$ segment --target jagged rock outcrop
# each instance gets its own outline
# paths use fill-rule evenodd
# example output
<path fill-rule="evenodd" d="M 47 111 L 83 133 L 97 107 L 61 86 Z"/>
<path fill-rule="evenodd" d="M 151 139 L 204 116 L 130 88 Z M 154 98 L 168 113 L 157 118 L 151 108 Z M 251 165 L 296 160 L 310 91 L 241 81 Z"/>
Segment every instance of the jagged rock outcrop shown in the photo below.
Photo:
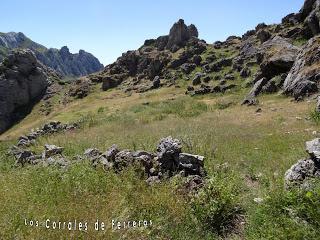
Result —
<path fill-rule="evenodd" d="M 38 60 L 45 65 L 53 69 L 62 75 L 67 76 L 82 76 L 97 72 L 103 69 L 103 65 L 93 55 L 82 50 L 75 54 L 70 54 L 68 47 L 62 47 L 60 50 L 51 48 L 52 49 L 48 49 L 40 44 L 34 42 L 28 38 L 22 33 L 9 32 L 11 33 L 0 33 L 0 61 L 2 61 L 9 53 L 12 49 L 20 48 L 32 50 L 35 54 Z"/>
<path fill-rule="evenodd" d="M 15 122 L 25 116 L 32 107 L 35 101 L 45 94 L 46 90 L 50 83 L 45 67 L 39 63 L 33 53 L 29 50 L 19 50 L 11 54 L 4 60 L 0 66 L 0 133 L 4 132 L 9 127 Z"/>
<path fill-rule="evenodd" d="M 198 38 L 198 31 L 194 24 L 189 25 L 191 26 L 186 26 L 183 19 L 181 19 L 176 23 L 174 24 L 170 30 L 169 36 L 168 39 L 168 43 L 166 44 L 166 48 L 174 52 L 180 48 L 185 46 L 189 39 L 193 37 Z"/>
<path fill-rule="evenodd" d="M 91 86 L 92 82 L 86 79 L 82 79 L 80 78 L 73 82 L 72 82 L 68 92 L 68 95 L 77 99 L 81 99 L 87 96 L 89 93 L 91 89 Z"/>
<path fill-rule="evenodd" d="M 169 35 L 158 37 L 160 38 L 146 40 L 143 45 L 137 50 L 124 53 L 113 63 L 109 65 L 100 73 L 91 75 L 90 78 L 93 82 L 102 82 L 102 90 L 105 91 L 118 86 L 126 91 L 131 91 L 142 92 L 164 86 L 170 86 L 174 84 L 177 77 L 173 74 L 179 70 L 189 73 L 199 66 L 202 61 L 200 54 L 206 50 L 207 46 L 205 42 L 198 39 L 198 31 L 194 25 L 187 26 L 181 18 L 179 21 L 172 26 Z M 173 55 L 177 50 L 181 50 L 177 58 Z"/>
<path fill-rule="evenodd" d="M 260 72 L 256 76 L 253 87 L 244 100 L 242 104 L 252 105 L 256 105 L 258 102 L 256 98 L 261 92 L 266 92 L 270 93 L 276 91 L 282 87 L 281 85 L 279 86 L 277 82 L 271 80 L 273 79 L 282 76 L 282 74 L 286 74 L 289 72 L 296 60 L 300 49 L 289 42 L 289 40 L 281 37 L 277 36 L 263 43 L 258 49 L 256 55 L 258 64 L 260 62 Z"/>
<path fill-rule="evenodd" d="M 319 69 L 320 63 L 320 37 L 317 36 L 309 40 L 309 41 L 303 48 L 300 52 L 294 64 L 285 81 L 283 89 L 284 88 L 284 93 L 293 95 L 296 99 L 315 92 L 318 90 L 318 86 L 320 79 Z"/>
<path fill-rule="evenodd" d="M 258 102 L 256 98 L 258 95 L 262 90 L 264 86 L 268 83 L 268 79 L 267 78 L 263 78 L 258 81 L 257 81 L 249 93 L 244 100 L 242 104 L 251 105 L 257 105 Z"/>

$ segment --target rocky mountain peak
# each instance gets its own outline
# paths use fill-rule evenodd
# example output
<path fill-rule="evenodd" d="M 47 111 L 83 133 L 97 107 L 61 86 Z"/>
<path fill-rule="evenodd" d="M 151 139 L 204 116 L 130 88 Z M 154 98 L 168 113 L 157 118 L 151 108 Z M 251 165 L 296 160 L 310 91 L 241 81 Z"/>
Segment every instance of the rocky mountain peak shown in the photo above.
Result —
<path fill-rule="evenodd" d="M 70 52 L 68 47 L 67 46 L 63 46 L 60 50 L 59 52 L 63 54 L 69 54 Z"/>
<path fill-rule="evenodd" d="M 68 58 L 72 57 L 71 56 L 69 49 L 67 46 L 63 46 L 59 51 L 59 55 L 60 54 L 62 59 L 65 60 Z"/>
<path fill-rule="evenodd" d="M 23 43 L 27 41 L 28 39 L 23 33 L 19 32 L 18 33 L 14 32 L 8 32 L 10 33 L 5 33 L 7 34 L 0 33 L 0 47 L 9 48 L 16 48 L 20 47 Z M 39 47 L 35 44 L 31 46 L 29 47 Z M 39 46 L 40 48 L 40 45 Z"/>
<path fill-rule="evenodd" d="M 196 27 L 192 24 L 189 26 L 186 25 L 183 19 L 179 19 L 178 22 L 175 23 L 170 30 L 169 36 L 168 38 L 168 42 L 166 46 L 166 49 L 173 50 L 173 51 L 179 48 L 184 47 L 187 41 L 189 40 L 193 37 L 198 37 L 198 31 Z"/>
<path fill-rule="evenodd" d="M 92 73 L 97 72 L 103 69 L 103 65 L 99 62 L 100 61 L 91 54 L 84 51 L 83 49 L 78 52 L 80 53 L 72 54 L 67 46 L 63 46 L 60 50 L 54 49 L 49 49 L 44 52 L 36 52 L 36 55 L 39 61 L 63 75 L 68 76 L 84 76 Z"/>

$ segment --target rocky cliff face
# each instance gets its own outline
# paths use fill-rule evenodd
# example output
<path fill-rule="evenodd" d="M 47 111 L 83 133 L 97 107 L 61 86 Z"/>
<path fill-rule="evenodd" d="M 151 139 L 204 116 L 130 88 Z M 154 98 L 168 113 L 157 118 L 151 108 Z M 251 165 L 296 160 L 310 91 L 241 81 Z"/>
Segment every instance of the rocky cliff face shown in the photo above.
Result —
<path fill-rule="evenodd" d="M 70 54 L 68 47 L 62 47 L 60 50 L 56 49 L 48 49 L 41 45 L 34 42 L 28 38 L 22 33 L 17 33 L 12 32 L 8 33 L 0 33 L 0 61 L 9 54 L 10 50 L 18 48 L 29 49 L 33 51 L 40 62 L 58 72 L 62 75 L 67 76 L 82 76 L 97 72 L 103 69 L 103 65 L 91 54 L 81 50 L 76 54 Z"/>
<path fill-rule="evenodd" d="M 289 94 L 292 94 L 295 98 L 306 95 L 308 93 L 312 93 L 317 92 L 320 79 L 319 66 L 320 68 L 320 37 L 316 36 L 308 41 L 308 42 L 303 48 L 297 57 L 295 62 L 288 75 L 284 83 L 284 91 Z"/>
<path fill-rule="evenodd" d="M 267 36 L 266 42 L 261 45 L 263 46 L 256 45 L 257 53 L 257 59 L 260 64 L 260 70 L 254 81 L 258 85 L 255 85 L 251 92 L 260 89 L 254 96 L 249 94 L 243 103 L 255 103 L 254 98 L 265 88 L 273 91 L 281 89 L 285 94 L 293 96 L 296 100 L 300 100 L 307 96 L 319 92 L 320 82 L 320 78 L 318 73 L 320 64 L 319 52 L 320 16 L 320 0 L 305 0 L 304 4 L 299 13 L 292 13 L 283 18 L 282 23 L 272 26 L 265 25 L 256 32 L 250 36 L 246 36 L 246 44 L 254 45 L 255 34 L 261 41 L 263 36 Z M 300 42 L 299 47 L 292 44 Z M 269 48 L 265 48 L 265 45 L 269 45 Z"/>
<path fill-rule="evenodd" d="M 50 83 L 47 68 L 38 62 L 34 54 L 29 50 L 20 50 L 12 53 L 4 60 L 0 66 L 0 133 L 4 132 L 9 127 L 14 123 L 25 116 L 32 107 L 35 101 L 43 96 Z"/>

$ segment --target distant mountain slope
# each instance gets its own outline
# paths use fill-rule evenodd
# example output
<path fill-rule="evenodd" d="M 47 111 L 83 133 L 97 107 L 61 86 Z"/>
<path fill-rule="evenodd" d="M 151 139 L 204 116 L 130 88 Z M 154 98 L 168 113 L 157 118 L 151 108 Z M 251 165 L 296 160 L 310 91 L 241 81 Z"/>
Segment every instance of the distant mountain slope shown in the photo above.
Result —
<path fill-rule="evenodd" d="M 98 59 L 91 54 L 84 51 L 83 49 L 78 52 L 80 53 L 72 54 L 66 46 L 61 48 L 60 50 L 52 48 L 48 49 L 40 44 L 34 42 L 22 33 L 8 32 L 10 33 L 0 33 L 0 62 L 9 54 L 10 50 L 18 48 L 31 49 L 35 54 L 38 60 L 47 66 L 55 70 L 61 74 L 65 76 L 82 76 L 97 72 L 103 69 L 103 65 L 99 61 Z"/>

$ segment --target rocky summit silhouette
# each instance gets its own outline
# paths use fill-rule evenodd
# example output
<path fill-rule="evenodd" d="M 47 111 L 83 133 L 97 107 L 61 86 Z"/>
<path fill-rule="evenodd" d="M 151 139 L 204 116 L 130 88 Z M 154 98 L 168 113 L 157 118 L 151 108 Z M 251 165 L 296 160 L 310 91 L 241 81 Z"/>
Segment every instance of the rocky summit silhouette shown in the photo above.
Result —
<path fill-rule="evenodd" d="M 48 49 L 40 44 L 34 42 L 22 33 L 8 32 L 10 33 L 0 33 L 0 61 L 9 54 L 10 50 L 18 48 L 28 49 L 32 50 L 35 54 L 38 60 L 45 65 L 53 69 L 63 76 L 83 76 L 102 70 L 103 66 L 96 57 L 91 54 L 84 51 L 85 50 L 80 50 L 79 53 L 74 54 L 70 53 L 68 47 L 65 46 L 60 49 L 61 50 L 52 48 Z"/>

